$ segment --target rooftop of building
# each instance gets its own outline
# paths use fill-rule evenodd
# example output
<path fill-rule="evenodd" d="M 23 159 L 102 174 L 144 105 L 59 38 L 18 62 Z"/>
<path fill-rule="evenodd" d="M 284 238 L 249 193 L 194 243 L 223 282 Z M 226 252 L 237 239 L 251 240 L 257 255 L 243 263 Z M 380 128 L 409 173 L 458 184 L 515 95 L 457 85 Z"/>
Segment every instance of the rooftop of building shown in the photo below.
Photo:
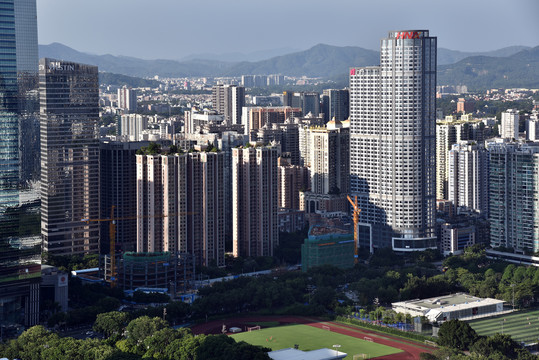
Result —
<path fill-rule="evenodd" d="M 452 311 L 461 310 L 468 308 L 495 304 L 504 303 L 504 301 L 490 298 L 481 298 L 463 293 L 457 293 L 448 295 L 425 299 L 418 299 L 407 301 L 392 303 L 393 306 L 404 307 L 412 310 L 421 311 L 427 311 L 431 309 L 438 309 L 451 308 Z"/>
<path fill-rule="evenodd" d="M 349 229 L 335 226 L 321 225 L 313 225 L 309 230 L 307 242 L 314 243 L 321 241 L 336 241 L 340 242 L 347 241 L 353 241 L 353 233 Z"/>
<path fill-rule="evenodd" d="M 348 355 L 342 352 L 337 351 L 332 349 L 324 348 L 316 350 L 306 351 L 290 348 L 272 351 L 268 353 L 269 357 L 274 360 L 323 360 L 338 359 L 342 359 Z"/>
<path fill-rule="evenodd" d="M 206 145 L 196 145 L 188 149 L 183 149 L 175 145 L 167 147 L 163 147 L 159 144 L 151 141 L 147 147 L 142 147 L 136 151 L 136 155 L 150 155 L 158 156 L 179 155 L 196 152 L 203 153 L 201 152 L 210 153 L 217 153 L 221 151 L 220 149 L 213 144 L 209 143 Z"/>

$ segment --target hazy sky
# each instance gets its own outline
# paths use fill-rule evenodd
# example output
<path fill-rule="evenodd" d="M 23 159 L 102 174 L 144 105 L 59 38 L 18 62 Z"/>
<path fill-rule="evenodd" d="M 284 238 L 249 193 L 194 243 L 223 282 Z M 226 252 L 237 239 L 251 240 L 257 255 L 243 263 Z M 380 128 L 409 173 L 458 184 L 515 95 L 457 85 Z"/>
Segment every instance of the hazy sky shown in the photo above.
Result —
<path fill-rule="evenodd" d="M 380 38 L 387 36 L 388 30 L 407 29 L 429 29 L 432 36 L 438 36 L 438 46 L 461 51 L 488 51 L 512 45 L 539 46 L 539 0 L 295 0 L 37 0 L 39 39 L 40 44 L 59 42 L 84 52 L 132 56 L 149 59 L 159 58 L 176 59 L 195 53 L 249 52 L 280 48 L 306 49 L 318 43 L 342 46 L 348 45 L 378 50 Z"/>

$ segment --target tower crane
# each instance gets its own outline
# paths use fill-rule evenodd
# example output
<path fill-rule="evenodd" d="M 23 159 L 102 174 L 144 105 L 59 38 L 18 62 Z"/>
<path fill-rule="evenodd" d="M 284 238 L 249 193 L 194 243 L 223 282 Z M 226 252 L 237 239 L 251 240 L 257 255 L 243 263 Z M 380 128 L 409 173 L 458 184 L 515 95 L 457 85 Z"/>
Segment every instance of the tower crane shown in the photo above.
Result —
<path fill-rule="evenodd" d="M 358 255 L 359 241 L 358 230 L 359 218 L 359 214 L 361 211 L 361 209 L 359 209 L 356 195 L 354 201 L 347 195 L 347 198 L 353 208 L 353 212 L 354 232 L 354 242 L 355 246 L 354 253 L 354 263 L 357 264 L 358 262 Z"/>
<path fill-rule="evenodd" d="M 115 239 L 116 233 L 116 221 L 129 220 L 143 219 L 152 218 L 161 218 L 177 216 L 184 215 L 192 215 L 197 213 L 195 212 L 185 212 L 165 214 L 152 215 L 136 216 L 122 217 L 118 218 L 114 216 L 114 211 L 116 206 L 112 205 L 111 207 L 110 218 L 100 219 L 81 219 L 82 222 L 90 223 L 91 222 L 109 222 L 110 251 L 111 272 L 110 283 L 110 287 L 115 287 L 117 278 L 116 275 L 116 257 L 115 259 L 116 247 Z"/>

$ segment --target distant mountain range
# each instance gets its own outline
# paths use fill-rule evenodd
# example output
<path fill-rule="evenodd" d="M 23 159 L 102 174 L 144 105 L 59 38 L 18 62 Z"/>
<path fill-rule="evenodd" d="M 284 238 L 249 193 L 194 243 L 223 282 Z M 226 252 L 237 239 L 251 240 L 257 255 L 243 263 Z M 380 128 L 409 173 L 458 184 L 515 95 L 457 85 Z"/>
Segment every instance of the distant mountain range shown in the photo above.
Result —
<path fill-rule="evenodd" d="M 331 78 L 345 81 L 349 68 L 355 66 L 379 65 L 379 52 L 358 47 L 347 46 L 342 47 L 320 44 L 309 49 L 257 61 L 232 62 L 212 59 L 190 59 L 181 61 L 169 60 L 144 60 L 132 57 L 105 55 L 94 55 L 80 52 L 59 43 L 39 46 L 40 57 L 47 57 L 97 65 L 101 71 L 138 77 L 152 77 L 156 75 L 163 77 L 210 76 L 239 76 L 245 74 L 281 74 L 291 76 L 303 76 Z M 493 51 L 473 53 L 438 48 L 438 84 L 466 84 L 471 89 L 508 86 L 529 87 L 539 87 L 539 47 L 533 48 L 521 46 L 513 46 Z"/>
<path fill-rule="evenodd" d="M 267 50 L 257 51 L 247 53 L 235 52 L 217 54 L 215 53 L 203 53 L 193 54 L 183 57 L 178 61 L 185 61 L 198 59 L 213 60 L 229 62 L 235 62 L 248 61 L 252 62 L 259 61 L 283 55 L 300 51 L 299 49 L 295 49 L 286 47 L 288 48 L 280 48 Z"/>
<path fill-rule="evenodd" d="M 450 50 L 443 48 L 438 48 L 437 53 L 438 59 L 438 66 L 443 65 L 452 64 L 457 62 L 468 57 L 475 56 L 503 57 L 510 56 L 524 50 L 530 49 L 530 47 L 524 46 L 511 46 L 496 50 L 484 52 L 463 52 L 455 50 Z"/>
<path fill-rule="evenodd" d="M 107 55 L 94 55 L 81 52 L 59 43 L 53 43 L 49 45 L 39 45 L 39 56 L 63 60 L 73 61 L 98 66 L 100 71 L 102 71 L 139 77 L 152 77 L 156 75 L 164 77 L 205 76 L 215 76 L 220 74 L 232 65 L 231 63 L 209 60 L 190 60 L 181 62 L 173 60 L 145 60 L 132 57 Z"/>
<path fill-rule="evenodd" d="M 469 89 L 476 90 L 492 88 L 509 88 L 514 87 L 535 88 L 539 88 L 539 46 L 523 50 L 509 56 L 503 57 L 474 56 L 463 59 L 454 64 L 439 66 L 437 83 L 451 85 L 466 84 Z"/>

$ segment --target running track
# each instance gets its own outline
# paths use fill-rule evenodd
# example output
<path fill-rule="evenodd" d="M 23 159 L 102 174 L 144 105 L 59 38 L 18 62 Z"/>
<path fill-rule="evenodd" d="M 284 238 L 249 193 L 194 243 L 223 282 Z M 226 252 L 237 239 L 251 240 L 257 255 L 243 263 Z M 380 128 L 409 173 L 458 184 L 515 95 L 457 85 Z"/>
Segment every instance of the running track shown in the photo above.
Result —
<path fill-rule="evenodd" d="M 267 322 L 278 322 L 282 325 L 293 323 L 298 324 L 303 324 L 319 328 L 325 326 L 329 326 L 332 331 L 345 335 L 362 339 L 366 336 L 371 337 L 374 342 L 404 350 L 400 353 L 373 358 L 379 360 L 419 360 L 422 352 L 432 353 L 436 348 L 386 334 L 334 322 L 327 322 L 311 318 L 292 316 L 250 316 L 213 321 L 196 325 L 191 328 L 194 334 L 217 334 L 221 333 L 223 323 L 229 328 L 233 326 L 245 329 L 246 323 Z"/>

